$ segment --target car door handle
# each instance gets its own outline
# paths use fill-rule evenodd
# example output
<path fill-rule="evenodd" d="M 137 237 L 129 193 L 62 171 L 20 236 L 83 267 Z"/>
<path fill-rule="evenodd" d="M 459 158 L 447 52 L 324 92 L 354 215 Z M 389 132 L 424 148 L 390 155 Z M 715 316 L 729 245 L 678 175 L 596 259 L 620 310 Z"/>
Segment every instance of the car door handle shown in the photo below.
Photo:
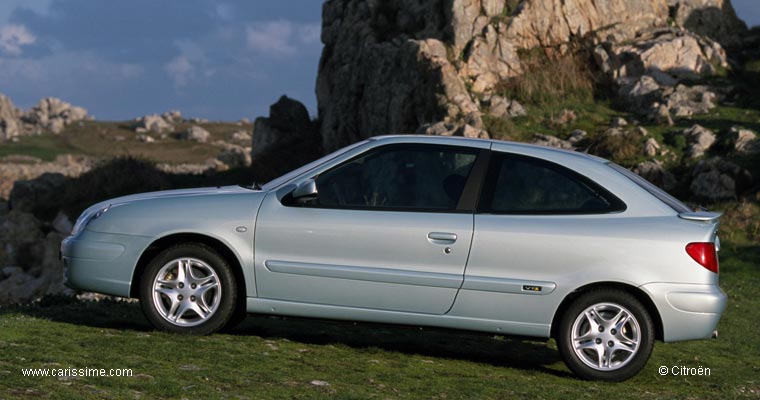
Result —
<path fill-rule="evenodd" d="M 456 242 L 457 238 L 457 235 L 453 233 L 437 232 L 430 232 L 427 237 L 432 242 L 438 244 L 450 244 Z"/>

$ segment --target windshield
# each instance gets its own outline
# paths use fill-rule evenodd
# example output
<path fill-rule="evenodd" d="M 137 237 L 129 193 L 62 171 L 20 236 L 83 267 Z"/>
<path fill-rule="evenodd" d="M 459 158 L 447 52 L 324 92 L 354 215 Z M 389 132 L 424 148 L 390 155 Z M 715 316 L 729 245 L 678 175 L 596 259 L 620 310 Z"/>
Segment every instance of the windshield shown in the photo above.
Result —
<path fill-rule="evenodd" d="M 623 167 L 613 163 L 606 164 L 628 178 L 661 201 L 666 204 L 679 213 L 692 212 L 690 208 L 680 201 L 655 185 L 633 172 Z"/>
<path fill-rule="evenodd" d="M 338 150 L 285 174 L 261 186 L 263 190 L 270 190 L 277 187 L 290 180 L 328 161 L 338 157 L 345 153 L 370 141 L 371 140 L 364 140 Z"/>

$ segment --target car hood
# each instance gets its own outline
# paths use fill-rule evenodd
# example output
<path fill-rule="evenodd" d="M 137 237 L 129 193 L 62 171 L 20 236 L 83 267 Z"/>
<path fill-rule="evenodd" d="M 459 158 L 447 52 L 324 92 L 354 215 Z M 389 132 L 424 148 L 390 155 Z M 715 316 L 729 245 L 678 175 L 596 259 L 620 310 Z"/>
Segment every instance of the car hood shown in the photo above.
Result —
<path fill-rule="evenodd" d="M 237 186 L 226 186 L 222 187 L 212 187 L 187 189 L 169 190 L 143 193 L 119 197 L 100 202 L 88 208 L 83 214 L 100 209 L 107 206 L 117 206 L 144 200 L 179 197 L 196 196 L 208 196 L 241 193 L 250 193 L 252 190 Z"/>

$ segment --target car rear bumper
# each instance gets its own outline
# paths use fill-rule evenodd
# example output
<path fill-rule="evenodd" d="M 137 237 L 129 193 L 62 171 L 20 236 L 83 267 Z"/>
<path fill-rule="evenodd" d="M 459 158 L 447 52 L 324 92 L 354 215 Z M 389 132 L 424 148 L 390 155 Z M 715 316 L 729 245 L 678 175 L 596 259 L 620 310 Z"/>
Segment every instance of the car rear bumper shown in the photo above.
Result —
<path fill-rule="evenodd" d="M 77 236 L 71 236 L 64 239 L 61 244 L 61 256 L 64 268 L 66 286 L 75 289 L 95 292 L 124 297 L 129 297 L 131 283 L 134 271 L 140 256 L 153 239 L 149 237 L 98 233 L 85 230 Z"/>
<path fill-rule="evenodd" d="M 663 283 L 651 283 L 639 287 L 648 293 L 658 310 L 663 324 L 663 341 L 668 342 L 712 338 L 716 329 L 727 302 L 727 297 L 718 285 L 706 285 Z"/>

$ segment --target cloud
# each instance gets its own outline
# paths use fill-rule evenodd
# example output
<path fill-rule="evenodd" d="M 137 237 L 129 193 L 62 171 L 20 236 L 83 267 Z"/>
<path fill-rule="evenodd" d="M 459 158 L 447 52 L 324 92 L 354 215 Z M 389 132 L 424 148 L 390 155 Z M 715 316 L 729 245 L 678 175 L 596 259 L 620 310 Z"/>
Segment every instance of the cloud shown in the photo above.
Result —
<path fill-rule="evenodd" d="M 299 45 L 309 45 L 313 44 L 319 40 L 320 30 L 320 25 L 316 23 L 308 23 L 299 25 L 293 22 L 286 20 L 277 20 L 249 25 L 246 29 L 246 40 L 248 48 L 254 50 L 282 56 L 291 56 L 297 53 Z"/>
<path fill-rule="evenodd" d="M 0 49 L 7 54 L 16 56 L 22 54 L 22 47 L 36 43 L 36 38 L 24 25 L 10 24 L 0 28 Z"/>

